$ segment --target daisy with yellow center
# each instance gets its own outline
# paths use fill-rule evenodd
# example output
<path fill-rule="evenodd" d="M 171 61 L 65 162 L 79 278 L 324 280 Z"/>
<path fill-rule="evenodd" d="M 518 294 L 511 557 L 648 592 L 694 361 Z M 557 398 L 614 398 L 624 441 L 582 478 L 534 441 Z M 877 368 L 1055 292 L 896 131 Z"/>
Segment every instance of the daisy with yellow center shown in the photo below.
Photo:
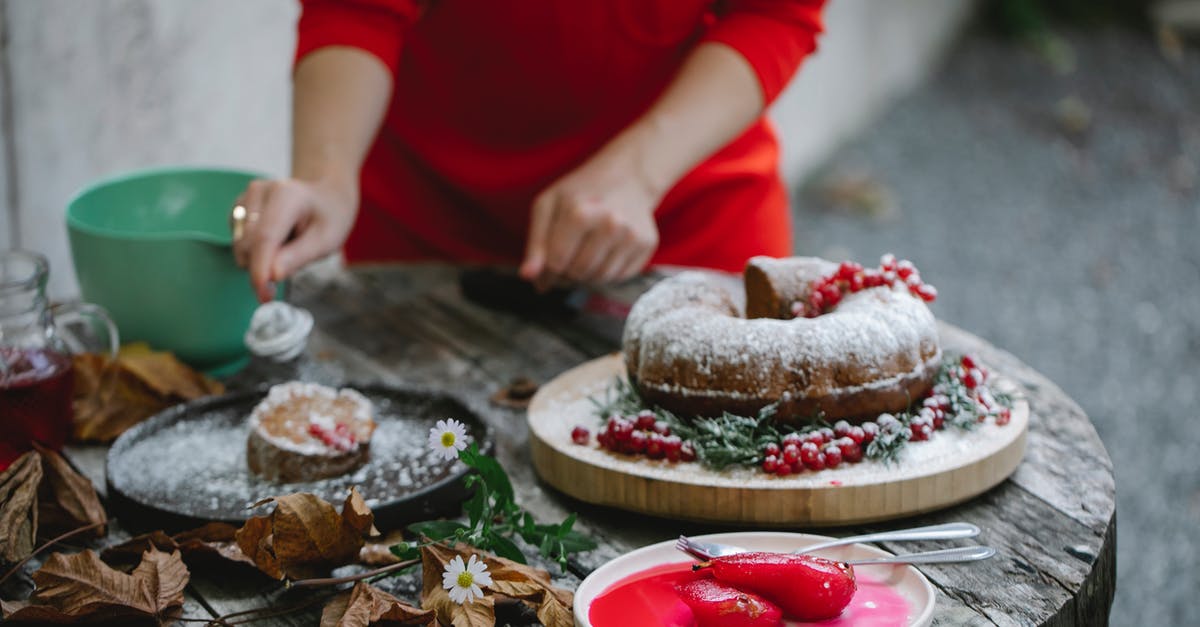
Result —
<path fill-rule="evenodd" d="M 465 426 L 459 421 L 452 419 L 438 420 L 435 427 L 431 428 L 428 441 L 430 448 L 440 454 L 446 460 L 456 459 L 460 451 L 464 450 L 467 446 Z"/>
<path fill-rule="evenodd" d="M 471 555 L 469 561 L 465 564 L 461 556 L 456 556 L 451 560 L 443 574 L 443 586 L 453 601 L 460 604 L 468 603 L 475 598 L 482 598 L 483 594 L 481 586 L 490 586 L 493 582 L 485 564 L 477 559 L 476 555 Z"/>

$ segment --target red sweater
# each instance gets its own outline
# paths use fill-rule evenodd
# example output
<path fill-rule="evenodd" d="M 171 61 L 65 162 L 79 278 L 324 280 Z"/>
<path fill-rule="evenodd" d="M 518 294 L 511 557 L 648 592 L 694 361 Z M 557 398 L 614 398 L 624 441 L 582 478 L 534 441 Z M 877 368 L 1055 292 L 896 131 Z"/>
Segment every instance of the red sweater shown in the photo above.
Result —
<path fill-rule="evenodd" d="M 377 56 L 395 73 L 395 94 L 380 132 L 363 165 L 361 212 L 344 250 L 348 261 L 438 259 L 462 262 L 517 264 L 523 256 L 532 199 L 546 186 L 587 159 L 596 150 L 646 111 L 674 76 L 688 52 L 700 41 L 722 42 L 743 55 L 756 72 L 767 103 L 778 95 L 806 55 L 814 51 L 823 0 L 518 0 L 304 0 L 298 31 L 297 59 L 325 45 L 354 46 Z M 787 195 L 778 171 L 778 147 L 771 125 L 762 117 L 740 136 L 692 170 L 672 188 L 655 211 L 661 243 L 651 263 L 700 266 L 739 271 L 752 255 L 784 256 L 793 252 Z"/>

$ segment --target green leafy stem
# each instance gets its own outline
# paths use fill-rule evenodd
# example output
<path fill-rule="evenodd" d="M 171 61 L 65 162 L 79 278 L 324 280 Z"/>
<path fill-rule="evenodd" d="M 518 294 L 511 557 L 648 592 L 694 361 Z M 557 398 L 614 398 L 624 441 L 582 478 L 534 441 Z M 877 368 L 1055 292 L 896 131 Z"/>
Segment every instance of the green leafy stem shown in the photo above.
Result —
<path fill-rule="evenodd" d="M 465 478 L 466 487 L 474 491 L 464 505 L 467 521 L 449 520 L 433 520 L 410 524 L 407 528 L 421 540 L 399 543 L 389 548 L 401 561 L 418 558 L 420 546 L 436 543 L 452 545 L 461 542 L 523 564 L 527 562 L 527 557 L 515 541 L 516 537 L 537 548 L 540 555 L 559 564 L 564 570 L 570 555 L 596 548 L 596 541 L 573 529 L 577 515 L 571 514 L 558 524 L 542 524 L 516 503 L 514 491 L 507 473 L 496 459 L 480 452 L 477 443 L 459 452 L 459 459 L 474 471 Z"/>

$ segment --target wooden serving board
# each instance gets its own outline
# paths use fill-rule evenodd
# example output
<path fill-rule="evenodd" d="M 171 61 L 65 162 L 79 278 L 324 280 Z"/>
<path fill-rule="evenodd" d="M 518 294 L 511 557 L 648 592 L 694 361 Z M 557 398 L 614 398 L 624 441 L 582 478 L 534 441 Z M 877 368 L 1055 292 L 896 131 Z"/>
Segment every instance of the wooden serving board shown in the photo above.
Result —
<path fill-rule="evenodd" d="M 849 525 L 909 516 L 953 505 L 975 496 L 1000 483 L 1014 471 L 1024 455 L 1030 408 L 1023 397 L 1016 400 L 1009 425 L 997 426 L 990 421 L 969 432 L 950 428 L 936 433 L 929 441 L 910 443 L 897 465 L 871 461 L 784 477 L 768 476 L 759 470 L 741 468 L 717 472 L 693 463 L 672 463 L 600 450 L 594 439 L 601 421 L 596 415 L 593 399 L 602 399 L 616 377 L 625 377 L 623 358 L 619 353 L 588 361 L 543 385 L 532 399 L 528 412 L 533 463 L 541 478 L 560 491 L 584 501 L 674 519 L 780 527 Z M 586 426 L 594 435 L 589 446 L 573 444 L 569 434 L 576 425 Z M 995 374 L 995 387 L 1008 391 L 1014 387 Z"/>

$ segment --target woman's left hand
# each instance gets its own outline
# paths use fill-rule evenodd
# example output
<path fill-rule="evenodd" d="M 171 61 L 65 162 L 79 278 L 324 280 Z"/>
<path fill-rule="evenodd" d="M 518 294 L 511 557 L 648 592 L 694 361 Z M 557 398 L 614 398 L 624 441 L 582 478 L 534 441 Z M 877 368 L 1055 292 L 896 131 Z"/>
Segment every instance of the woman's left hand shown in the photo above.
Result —
<path fill-rule="evenodd" d="M 637 160 L 598 155 L 554 183 L 537 196 L 532 207 L 531 223 L 525 257 L 518 273 L 541 291 L 562 283 L 600 284 L 627 279 L 643 269 L 658 246 L 659 236 L 653 215 L 662 195 L 644 174 L 626 165 Z"/>

